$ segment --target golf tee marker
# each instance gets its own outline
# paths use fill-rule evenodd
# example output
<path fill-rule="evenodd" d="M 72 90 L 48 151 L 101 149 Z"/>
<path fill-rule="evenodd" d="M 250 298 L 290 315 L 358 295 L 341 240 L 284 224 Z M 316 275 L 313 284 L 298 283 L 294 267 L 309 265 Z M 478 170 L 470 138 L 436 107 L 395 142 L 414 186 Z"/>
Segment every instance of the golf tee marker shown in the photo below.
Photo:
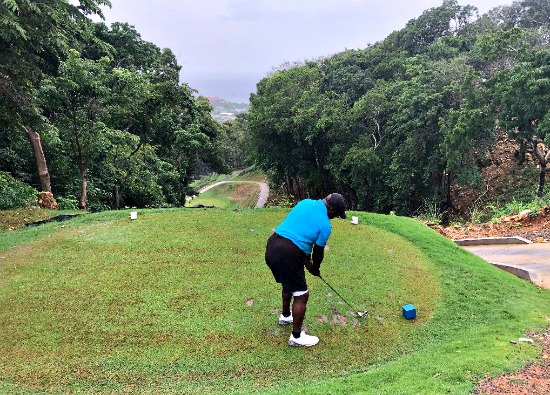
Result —
<path fill-rule="evenodd" d="M 402 306 L 402 311 L 403 315 L 407 320 L 414 319 L 416 316 L 416 310 L 415 306 L 411 304 L 407 304 Z"/>

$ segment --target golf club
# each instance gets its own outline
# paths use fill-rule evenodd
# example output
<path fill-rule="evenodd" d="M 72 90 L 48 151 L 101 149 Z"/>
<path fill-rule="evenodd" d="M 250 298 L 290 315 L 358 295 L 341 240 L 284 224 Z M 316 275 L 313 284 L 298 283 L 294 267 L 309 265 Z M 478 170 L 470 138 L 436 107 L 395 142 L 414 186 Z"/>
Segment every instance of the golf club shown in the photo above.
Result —
<path fill-rule="evenodd" d="M 358 317 L 363 317 L 367 316 L 368 312 L 369 311 L 358 311 L 352 306 L 335 290 L 320 274 L 318 277 L 333 291 L 349 306 Z"/>

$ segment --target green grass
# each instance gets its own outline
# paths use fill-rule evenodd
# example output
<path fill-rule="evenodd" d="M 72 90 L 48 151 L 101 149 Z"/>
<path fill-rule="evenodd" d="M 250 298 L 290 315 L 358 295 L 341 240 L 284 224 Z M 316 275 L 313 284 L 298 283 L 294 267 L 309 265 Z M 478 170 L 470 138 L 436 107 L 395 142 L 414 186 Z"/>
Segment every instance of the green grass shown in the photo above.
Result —
<path fill-rule="evenodd" d="M 51 210 L 33 207 L 29 208 L 24 208 L 13 210 L 0 210 L 0 252 L 16 246 L 22 245 L 38 239 L 60 227 L 65 226 L 65 223 L 54 222 L 34 227 L 25 228 L 25 224 L 45 220 L 59 215 L 68 214 L 83 214 L 83 212 L 75 210 Z"/>
<path fill-rule="evenodd" d="M 247 181 L 266 182 L 266 184 L 268 179 L 267 179 L 266 175 L 253 167 L 241 171 L 236 177 L 232 178 L 232 179 L 236 181 Z"/>
<path fill-rule="evenodd" d="M 198 191 L 200 189 L 206 186 L 223 180 L 230 179 L 238 175 L 240 171 L 234 171 L 230 174 L 222 174 L 214 173 L 196 180 L 190 183 L 190 187 Z"/>
<path fill-rule="evenodd" d="M 319 279 L 307 277 L 311 294 L 306 321 L 310 333 L 320 336 L 321 344 L 308 350 L 287 347 L 289 330 L 275 324 L 280 307 L 280 291 L 262 259 L 266 240 L 288 211 L 276 208 L 257 210 L 209 210 L 193 209 L 139 210 L 138 220 L 130 221 L 126 211 L 91 214 L 60 224 L 53 224 L 39 235 L 24 236 L 35 229 L 19 230 L 20 242 L 0 251 L 0 394 L 253 394 L 469 394 L 476 380 L 516 368 L 540 355 L 540 347 L 510 341 L 546 324 L 550 313 L 550 293 L 489 265 L 418 222 L 400 217 L 358 213 L 361 225 L 354 226 L 343 220 L 333 220 L 334 229 L 321 271 L 324 277 L 356 308 L 369 310 L 369 317 L 359 320 Z M 401 316 L 401 305 L 412 302 L 417 308 L 418 318 L 409 322 Z M 11 232 L 1 232 L 0 246 L 8 236 Z"/>
<path fill-rule="evenodd" d="M 213 206 L 217 208 L 229 209 L 252 208 L 256 205 L 260 189 L 256 183 L 247 181 L 237 182 L 232 181 L 214 187 L 202 193 L 190 202 L 190 205 L 197 205 L 201 204 L 205 206 Z"/>

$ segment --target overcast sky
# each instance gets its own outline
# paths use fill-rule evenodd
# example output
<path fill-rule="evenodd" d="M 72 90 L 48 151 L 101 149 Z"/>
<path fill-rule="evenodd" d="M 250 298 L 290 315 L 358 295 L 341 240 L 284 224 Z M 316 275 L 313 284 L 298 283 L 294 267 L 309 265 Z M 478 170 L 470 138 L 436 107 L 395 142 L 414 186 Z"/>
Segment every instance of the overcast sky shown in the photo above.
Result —
<path fill-rule="evenodd" d="M 441 5 L 443 0 L 156 0 L 111 0 L 112 9 L 104 9 L 107 24 L 114 22 L 126 22 L 134 26 L 144 40 L 152 42 L 161 48 L 168 47 L 173 51 L 182 67 L 181 81 L 186 82 L 204 96 L 216 96 L 233 101 L 247 102 L 250 93 L 254 92 L 256 83 L 274 68 L 287 61 L 308 60 L 331 55 L 347 49 L 364 48 L 387 37 L 391 32 L 403 28 L 410 19 L 418 17 L 427 9 Z M 513 0 L 458 0 L 459 4 L 476 6 L 481 14 L 499 5 L 509 5 Z"/>

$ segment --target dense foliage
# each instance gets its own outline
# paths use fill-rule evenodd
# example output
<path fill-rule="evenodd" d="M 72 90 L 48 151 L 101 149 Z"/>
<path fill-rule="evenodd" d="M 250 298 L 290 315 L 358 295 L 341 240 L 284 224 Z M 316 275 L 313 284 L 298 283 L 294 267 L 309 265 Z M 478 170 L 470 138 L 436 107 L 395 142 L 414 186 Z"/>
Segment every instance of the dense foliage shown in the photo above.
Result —
<path fill-rule="evenodd" d="M 89 18 L 91 14 L 101 14 L 100 5 L 111 5 L 105 0 L 81 0 L 77 6 L 62 0 L 39 2 L 24 0 L 1 0 L 0 5 L 0 170 L 7 172 L 17 179 L 61 198 L 78 200 L 80 208 L 100 209 L 109 207 L 157 205 L 161 204 L 182 205 L 192 176 L 199 162 L 215 171 L 225 171 L 230 161 L 225 154 L 229 130 L 212 119 L 210 103 L 204 98 L 195 98 L 193 89 L 179 80 L 180 67 L 173 53 L 141 39 L 135 28 L 124 23 L 114 23 L 110 28 Z"/>
<path fill-rule="evenodd" d="M 4 172 L 0 172 L 0 210 L 4 210 L 22 207 L 31 204 L 36 198 L 37 191 L 26 184 L 14 178 L 8 173 Z"/>
<path fill-rule="evenodd" d="M 499 7 L 480 17 L 475 6 L 461 6 L 454 0 L 445 0 L 441 6 L 430 9 L 382 41 L 361 50 L 347 50 L 331 57 L 279 69 L 259 82 L 257 93 L 252 95 L 248 121 L 254 159 L 277 185 L 284 185 L 289 193 L 302 197 L 323 194 L 336 190 L 344 192 L 353 208 L 383 212 L 395 211 L 408 216 L 430 204 L 448 211 L 452 209 L 451 188 L 458 183 L 484 188 L 476 162 L 484 147 L 490 147 L 499 135 L 506 134 L 519 143 L 524 156 L 530 152 L 539 171 L 537 187 L 531 192 L 539 198 L 543 196 L 546 164 L 550 158 L 548 147 L 550 116 L 550 2 L 546 0 L 523 0 Z"/>

